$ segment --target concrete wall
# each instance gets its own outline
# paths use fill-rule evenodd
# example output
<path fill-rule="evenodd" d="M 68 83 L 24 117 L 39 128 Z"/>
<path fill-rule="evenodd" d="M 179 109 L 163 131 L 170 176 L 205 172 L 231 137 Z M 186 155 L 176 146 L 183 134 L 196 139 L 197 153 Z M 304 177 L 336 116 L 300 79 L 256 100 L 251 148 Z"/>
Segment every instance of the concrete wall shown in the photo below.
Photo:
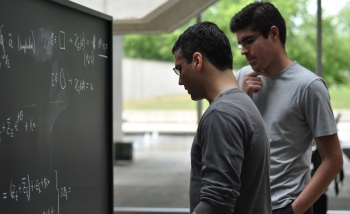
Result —
<path fill-rule="evenodd" d="M 178 85 L 178 77 L 172 69 L 174 66 L 174 62 L 169 62 L 146 60 L 122 58 L 122 93 L 123 101 L 135 100 L 142 99 L 150 98 L 158 96 L 163 96 L 175 94 L 187 94 L 187 91 L 185 91 L 183 86 Z"/>

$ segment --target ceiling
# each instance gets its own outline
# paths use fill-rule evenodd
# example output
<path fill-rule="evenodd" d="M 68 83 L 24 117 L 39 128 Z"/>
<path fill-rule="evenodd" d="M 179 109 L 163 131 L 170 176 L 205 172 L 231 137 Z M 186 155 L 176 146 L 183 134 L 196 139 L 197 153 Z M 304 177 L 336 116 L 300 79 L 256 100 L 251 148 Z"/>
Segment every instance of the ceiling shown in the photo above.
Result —
<path fill-rule="evenodd" d="M 197 16 L 204 10 L 217 1 L 218 0 L 71 0 L 74 2 L 97 11 L 107 14 L 113 17 L 113 34 L 154 34 L 171 32 L 192 18 Z"/>

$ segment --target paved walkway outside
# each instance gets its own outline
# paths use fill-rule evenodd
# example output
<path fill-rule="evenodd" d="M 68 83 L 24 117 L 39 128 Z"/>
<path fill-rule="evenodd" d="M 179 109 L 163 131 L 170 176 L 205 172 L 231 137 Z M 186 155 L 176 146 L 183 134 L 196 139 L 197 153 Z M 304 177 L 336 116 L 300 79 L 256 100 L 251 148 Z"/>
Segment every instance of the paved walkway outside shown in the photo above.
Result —
<path fill-rule="evenodd" d="M 134 142 L 133 161 L 115 164 L 114 169 L 114 204 L 116 208 L 135 207 L 187 209 L 189 205 L 188 193 L 190 166 L 190 148 L 197 125 L 197 114 L 195 110 L 193 111 L 124 111 L 123 118 L 125 121 L 122 126 L 124 134 L 124 141 Z M 345 179 L 338 196 L 335 196 L 333 182 L 329 187 L 327 192 L 328 198 L 328 206 L 329 210 L 349 210 L 350 214 L 350 160 L 344 157 L 344 163 Z M 338 125 L 338 134 L 341 141 L 345 144 L 349 143 L 350 148 L 350 110 L 335 110 L 334 114 L 342 113 Z"/>
<path fill-rule="evenodd" d="M 121 162 L 114 164 L 114 206 L 117 208 L 133 208 L 130 210 L 135 210 L 135 208 L 165 208 L 188 209 L 189 205 L 189 199 L 188 194 L 190 171 L 190 149 L 193 138 L 193 135 L 164 135 L 154 132 L 141 135 L 128 135 L 124 137 L 128 141 L 132 141 L 134 145 L 133 162 Z M 350 160 L 344 158 L 344 163 L 345 179 L 338 196 L 335 196 L 334 186 L 332 182 L 327 191 L 328 199 L 328 209 L 333 211 L 336 210 L 348 210 L 350 214 Z"/>

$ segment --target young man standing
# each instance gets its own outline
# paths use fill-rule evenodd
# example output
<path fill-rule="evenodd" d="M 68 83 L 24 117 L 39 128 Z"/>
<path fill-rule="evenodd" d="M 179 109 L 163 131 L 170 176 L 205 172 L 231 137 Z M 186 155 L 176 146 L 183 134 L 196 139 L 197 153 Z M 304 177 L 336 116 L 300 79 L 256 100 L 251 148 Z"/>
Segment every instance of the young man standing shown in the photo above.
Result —
<path fill-rule="evenodd" d="M 201 118 L 192 146 L 191 155 L 190 202 L 190 211 L 194 214 L 230 214 L 234 213 L 247 214 L 262 214 L 271 213 L 271 201 L 269 175 L 270 161 L 268 141 L 263 120 L 256 107 L 247 94 L 240 89 L 232 71 L 232 53 L 228 38 L 214 23 L 204 22 L 189 27 L 177 40 L 172 49 L 175 59 L 175 72 L 179 77 L 179 85 L 183 85 L 193 100 L 207 99 L 210 105 Z"/>
<path fill-rule="evenodd" d="M 270 143 L 271 161 L 270 179 L 271 183 L 272 207 L 274 214 L 285 213 L 313 213 L 312 205 L 325 190 L 341 169 L 343 160 L 337 133 L 336 125 L 330 103 L 330 98 L 325 81 L 296 62 L 289 59 L 285 50 L 286 34 L 286 27 L 285 22 L 278 9 L 268 2 L 256 2 L 248 5 L 239 12 L 231 19 L 230 26 L 231 31 L 236 34 L 238 43 L 237 47 L 241 49 L 241 54 L 245 56 L 250 66 L 243 67 L 238 73 L 237 78 L 242 88 L 252 99 L 258 108 L 265 122 Z M 311 142 L 314 138 L 322 158 L 322 163 L 311 180 L 310 172 L 312 148 Z"/>

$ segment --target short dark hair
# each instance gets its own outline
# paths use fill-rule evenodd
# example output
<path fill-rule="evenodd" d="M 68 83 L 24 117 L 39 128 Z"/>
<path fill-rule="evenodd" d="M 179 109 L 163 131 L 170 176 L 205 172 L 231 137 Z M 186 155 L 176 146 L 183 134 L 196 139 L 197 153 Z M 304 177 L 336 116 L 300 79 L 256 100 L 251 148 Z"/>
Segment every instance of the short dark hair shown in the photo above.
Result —
<path fill-rule="evenodd" d="M 194 52 L 198 52 L 201 53 L 205 59 L 209 61 L 217 68 L 222 71 L 226 69 L 232 69 L 233 65 L 232 52 L 229 40 L 223 31 L 215 24 L 211 22 L 202 22 L 191 26 L 179 36 L 172 49 L 173 54 L 178 50 L 179 56 L 186 59 L 187 63 L 191 63 Z"/>
<path fill-rule="evenodd" d="M 279 30 L 279 37 L 281 42 L 284 48 L 286 41 L 286 25 L 284 19 L 278 10 L 274 5 L 269 2 L 255 2 L 251 3 L 245 7 L 239 12 L 232 17 L 230 24 L 230 29 L 232 33 L 236 33 L 238 31 L 250 26 L 252 31 L 259 31 L 266 39 L 271 27 L 276 26 Z"/>

